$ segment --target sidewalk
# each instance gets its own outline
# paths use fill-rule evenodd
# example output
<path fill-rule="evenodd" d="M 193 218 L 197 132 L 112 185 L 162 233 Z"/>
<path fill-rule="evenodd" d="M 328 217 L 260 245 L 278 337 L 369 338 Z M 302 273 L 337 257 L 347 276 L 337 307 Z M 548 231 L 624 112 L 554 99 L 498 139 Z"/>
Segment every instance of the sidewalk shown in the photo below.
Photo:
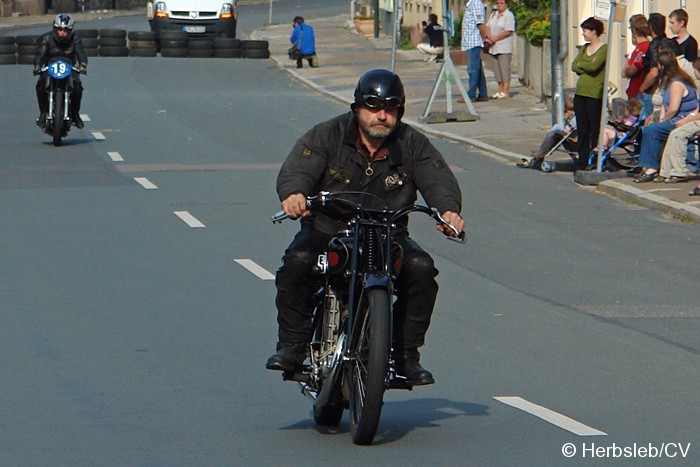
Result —
<path fill-rule="evenodd" d="M 402 77 L 407 99 L 404 121 L 426 133 L 467 143 L 484 152 L 499 156 L 509 162 L 508 170 L 527 170 L 514 167 L 516 163 L 540 145 L 543 135 L 551 126 L 551 111 L 514 78 L 511 83 L 511 98 L 471 104 L 479 116 L 478 121 L 425 124 L 420 121 L 434 87 L 441 65 L 424 62 L 417 50 L 397 50 L 395 71 Z M 290 25 L 271 25 L 253 33 L 252 39 L 269 40 L 271 57 L 280 68 L 317 91 L 349 104 L 358 78 L 364 71 L 374 68 L 390 68 L 392 43 L 389 37 L 360 36 L 355 33 L 348 15 L 306 20 L 314 27 L 320 68 L 310 68 L 305 61 L 303 69 L 296 69 L 295 63 L 288 59 Z M 596 190 L 611 196 L 668 214 L 682 221 L 700 223 L 700 198 L 687 195 L 697 182 L 673 184 L 636 183 L 629 177 L 604 180 L 596 186 Z M 442 112 L 446 111 L 445 82 L 443 78 L 430 112 Z M 568 156 L 562 153 L 560 171 L 542 176 L 567 176 L 573 179 Z M 456 99 L 460 97 L 458 86 L 452 84 L 453 111 L 468 111 L 468 104 L 457 104 Z M 490 94 L 494 94 L 497 89 L 492 73 L 487 69 L 486 73 Z M 467 87 L 466 66 L 456 66 L 463 84 Z"/>

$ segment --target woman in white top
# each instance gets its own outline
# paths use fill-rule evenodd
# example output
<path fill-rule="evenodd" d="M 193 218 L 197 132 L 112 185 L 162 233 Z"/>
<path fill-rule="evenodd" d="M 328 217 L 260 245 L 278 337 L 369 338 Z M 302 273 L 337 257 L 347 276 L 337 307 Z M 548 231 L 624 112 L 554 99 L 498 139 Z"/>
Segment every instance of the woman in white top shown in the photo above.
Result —
<path fill-rule="evenodd" d="M 492 13 L 487 23 L 488 31 L 485 42 L 489 47 L 488 53 L 492 56 L 492 66 L 495 77 L 498 84 L 498 91 L 492 98 L 497 99 L 508 98 L 511 78 L 511 63 L 513 48 L 513 33 L 515 29 L 515 19 L 513 14 L 507 7 L 507 0 L 495 0 L 495 9 Z"/>

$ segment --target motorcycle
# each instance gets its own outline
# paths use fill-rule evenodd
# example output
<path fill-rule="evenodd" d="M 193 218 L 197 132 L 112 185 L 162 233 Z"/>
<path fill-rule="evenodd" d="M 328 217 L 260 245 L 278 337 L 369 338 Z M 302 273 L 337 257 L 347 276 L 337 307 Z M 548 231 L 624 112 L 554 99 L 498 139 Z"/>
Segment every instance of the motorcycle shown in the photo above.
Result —
<path fill-rule="evenodd" d="M 60 146 L 62 138 L 68 135 L 72 123 L 71 94 L 73 90 L 73 82 L 72 73 L 73 71 L 85 74 L 84 70 L 72 65 L 71 61 L 62 57 L 51 58 L 48 64 L 40 69 L 39 73 L 47 72 L 45 85 L 48 92 L 48 111 L 47 116 L 42 128 L 45 133 L 52 136 L 54 146 Z"/>
<path fill-rule="evenodd" d="M 395 280 L 398 276 L 402 255 L 401 246 L 393 240 L 398 221 L 413 212 L 425 213 L 457 235 L 447 239 L 466 243 L 465 231 L 460 232 L 444 220 L 437 209 L 419 205 L 409 206 L 392 211 L 380 197 L 362 192 L 322 193 L 317 196 L 307 197 L 307 207 L 313 211 L 321 211 L 337 219 L 347 220 L 347 229 L 341 231 L 331 238 L 325 251 L 318 257 L 315 272 L 318 276 L 318 289 L 314 292 L 313 318 L 313 336 L 309 345 L 307 359 L 301 371 L 283 373 L 283 380 L 298 382 L 304 395 L 313 401 L 313 416 L 316 423 L 323 426 L 339 425 L 345 408 L 349 410 L 353 443 L 360 445 L 371 444 L 377 432 L 383 401 L 384 392 L 388 389 L 412 389 L 406 378 L 398 374 L 392 354 L 392 311 Z M 278 223 L 290 216 L 281 211 L 272 217 L 273 223 Z M 368 208 L 356 199 L 369 196 L 369 203 L 380 208 Z"/>

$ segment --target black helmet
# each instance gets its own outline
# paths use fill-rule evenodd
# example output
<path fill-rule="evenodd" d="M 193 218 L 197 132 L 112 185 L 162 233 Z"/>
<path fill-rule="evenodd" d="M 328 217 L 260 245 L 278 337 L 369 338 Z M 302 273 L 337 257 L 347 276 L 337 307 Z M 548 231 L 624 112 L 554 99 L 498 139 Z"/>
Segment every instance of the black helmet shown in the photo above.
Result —
<path fill-rule="evenodd" d="M 398 119 L 400 120 L 404 112 L 405 98 L 404 89 L 399 76 L 389 70 L 383 69 L 373 69 L 364 73 L 359 80 L 354 93 L 354 101 L 350 108 L 355 112 L 358 106 L 363 106 L 371 108 L 375 108 L 379 107 L 388 110 L 398 109 Z"/>
<path fill-rule="evenodd" d="M 73 34 L 74 22 L 73 18 L 69 14 L 65 13 L 61 13 L 55 16 L 53 24 L 54 37 L 61 43 L 64 39 L 57 35 L 55 30 L 62 29 L 66 29 L 70 31 L 69 35 L 66 39 L 70 38 Z"/>

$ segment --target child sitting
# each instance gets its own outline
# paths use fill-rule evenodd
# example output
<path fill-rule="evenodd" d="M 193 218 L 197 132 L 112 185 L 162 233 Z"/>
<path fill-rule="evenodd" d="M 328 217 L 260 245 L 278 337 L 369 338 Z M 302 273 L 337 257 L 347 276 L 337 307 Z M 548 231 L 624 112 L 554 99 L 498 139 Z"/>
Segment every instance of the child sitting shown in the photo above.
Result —
<path fill-rule="evenodd" d="M 540 146 L 537 150 L 532 150 L 530 154 L 532 157 L 530 160 L 523 158 L 521 162 L 516 164 L 518 167 L 525 168 L 540 169 L 544 158 L 572 129 L 576 127 L 576 121 L 574 111 L 574 104 L 572 99 L 566 99 L 564 105 L 564 113 L 565 121 L 563 125 L 557 124 L 551 127 L 551 129 L 546 133 Z"/>
<path fill-rule="evenodd" d="M 636 98 L 632 98 L 625 102 L 623 117 L 618 118 L 618 122 L 619 122 L 628 127 L 636 125 L 639 119 L 643 106 L 642 102 Z M 611 125 L 606 125 L 603 131 L 603 147 L 605 151 L 620 137 L 626 133 L 619 131 Z M 592 150 L 597 152 L 597 147 Z"/>

